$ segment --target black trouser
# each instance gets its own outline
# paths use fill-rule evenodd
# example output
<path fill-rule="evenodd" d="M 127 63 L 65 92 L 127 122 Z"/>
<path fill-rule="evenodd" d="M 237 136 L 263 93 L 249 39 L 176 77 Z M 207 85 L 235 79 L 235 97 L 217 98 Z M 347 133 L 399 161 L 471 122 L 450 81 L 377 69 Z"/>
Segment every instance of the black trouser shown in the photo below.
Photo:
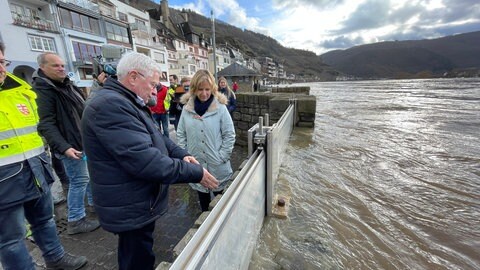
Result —
<path fill-rule="evenodd" d="M 65 171 L 65 169 L 60 159 L 56 158 L 54 154 L 52 154 L 52 166 L 55 172 L 59 178 L 61 183 L 64 184 L 69 184 L 69 179 Z"/>
<path fill-rule="evenodd" d="M 155 226 L 155 221 L 138 229 L 119 233 L 118 248 L 118 260 L 119 270 L 126 270 L 141 269 L 150 270 L 154 269 L 155 257 L 153 250 L 153 233 Z"/>
<path fill-rule="evenodd" d="M 210 193 L 206 193 L 198 191 L 197 191 L 199 198 L 201 208 L 203 212 L 208 211 L 209 205 L 211 201 Z M 212 193 L 216 196 L 222 193 L 222 191 L 217 191 L 219 192 L 214 192 Z"/>

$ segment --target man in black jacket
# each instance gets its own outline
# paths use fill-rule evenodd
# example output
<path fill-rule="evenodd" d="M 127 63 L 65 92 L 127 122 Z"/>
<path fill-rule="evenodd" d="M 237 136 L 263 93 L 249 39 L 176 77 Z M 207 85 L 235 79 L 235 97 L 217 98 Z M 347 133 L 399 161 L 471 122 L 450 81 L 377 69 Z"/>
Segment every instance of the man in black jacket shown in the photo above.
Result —
<path fill-rule="evenodd" d="M 210 189 L 218 186 L 218 181 L 206 170 L 190 154 L 167 137 L 162 135 L 155 123 L 148 108 L 145 104 L 155 93 L 161 72 L 156 62 L 143 54 L 133 52 L 124 55 L 120 60 L 117 67 L 118 81 L 111 78 L 107 79 L 102 90 L 97 93 L 87 104 L 83 115 L 81 127 L 85 150 L 88 157 L 88 166 L 91 174 L 94 203 L 102 228 L 118 235 L 118 261 L 120 270 L 131 269 L 153 269 L 155 260 L 153 252 L 153 232 L 156 220 L 167 211 L 168 201 L 168 185 L 176 183 L 199 183 Z"/>
<path fill-rule="evenodd" d="M 95 230 L 100 226 L 98 220 L 90 220 L 86 219 L 85 205 L 84 201 L 89 181 L 89 176 L 86 161 L 82 151 L 83 148 L 80 131 L 80 121 L 84 107 L 85 99 L 81 91 L 70 81 L 65 72 L 64 62 L 61 57 L 53 53 L 43 53 L 38 56 L 37 61 L 40 68 L 33 74 L 33 87 L 38 96 L 37 102 L 40 121 L 38 127 L 38 131 L 47 141 L 52 150 L 53 154 L 62 161 L 68 177 L 70 181 L 67 199 L 68 212 L 67 215 L 68 220 L 67 231 L 68 234 L 74 234 L 88 232 Z M 93 201 L 90 197 L 88 201 Z"/>

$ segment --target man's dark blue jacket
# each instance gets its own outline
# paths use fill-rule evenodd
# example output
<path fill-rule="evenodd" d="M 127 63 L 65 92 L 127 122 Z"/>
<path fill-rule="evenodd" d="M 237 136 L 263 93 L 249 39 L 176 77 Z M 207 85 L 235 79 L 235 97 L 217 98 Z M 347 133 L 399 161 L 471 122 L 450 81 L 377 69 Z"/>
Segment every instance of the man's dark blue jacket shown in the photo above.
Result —
<path fill-rule="evenodd" d="M 168 184 L 179 183 L 199 183 L 203 176 L 203 169 L 200 165 L 183 162 L 183 157 L 191 154 L 160 133 L 152 118 L 148 109 L 135 94 L 126 88 L 119 81 L 109 78 L 102 89 L 91 99 L 87 101 L 81 122 L 83 144 L 87 157 L 88 167 L 92 183 L 92 190 L 95 208 L 102 226 L 105 230 L 115 233 L 137 229 L 152 222 L 166 212 L 168 204 Z"/>

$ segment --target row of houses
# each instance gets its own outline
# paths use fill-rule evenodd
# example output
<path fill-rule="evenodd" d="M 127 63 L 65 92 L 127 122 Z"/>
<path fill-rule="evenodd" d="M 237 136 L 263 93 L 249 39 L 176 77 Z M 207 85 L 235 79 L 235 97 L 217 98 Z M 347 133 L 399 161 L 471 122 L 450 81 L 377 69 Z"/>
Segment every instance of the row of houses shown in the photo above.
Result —
<path fill-rule="evenodd" d="M 129 0 L 9 0 L 0 2 L 0 33 L 8 51 L 8 59 L 13 62 L 7 69 L 28 82 L 37 68 L 36 57 L 43 52 L 55 52 L 64 58 L 70 78 L 76 82 L 79 87 L 90 87 L 95 71 L 94 62 L 101 57 L 112 60 L 125 51 L 134 51 L 145 54 L 155 60 L 161 67 L 163 71 L 161 82 L 168 84 L 168 74 L 176 74 L 180 77 L 191 76 L 199 69 L 208 69 L 214 74 L 213 53 L 210 38 L 194 31 L 189 23 L 187 12 L 170 12 L 167 0 L 162 0 L 157 8 L 146 10 L 139 10 L 130 5 Z M 216 46 L 215 54 L 217 71 L 218 72 L 235 63 L 253 71 L 256 76 L 236 79 L 243 80 L 260 80 L 264 83 L 286 79 L 286 73 L 283 69 L 283 65 L 276 63 L 270 58 L 245 59 L 240 51 L 226 44 Z"/>

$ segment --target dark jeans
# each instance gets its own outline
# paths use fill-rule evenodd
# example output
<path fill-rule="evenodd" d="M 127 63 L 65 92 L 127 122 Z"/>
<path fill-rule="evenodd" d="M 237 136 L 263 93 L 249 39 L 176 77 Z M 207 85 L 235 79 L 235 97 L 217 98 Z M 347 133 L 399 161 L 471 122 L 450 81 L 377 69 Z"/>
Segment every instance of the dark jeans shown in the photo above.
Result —
<path fill-rule="evenodd" d="M 203 212 L 208 211 L 209 205 L 211 201 L 211 194 L 198 191 L 197 191 L 199 198 L 201 208 Z M 213 192 L 214 196 L 216 196 L 222 193 L 222 191 L 217 191 L 219 192 Z"/>
<path fill-rule="evenodd" d="M 134 230 L 119 233 L 118 248 L 118 260 L 119 270 L 127 270 L 142 269 L 149 270 L 154 269 L 155 257 L 153 250 L 153 233 L 155 226 L 155 221 L 141 228 Z"/>
<path fill-rule="evenodd" d="M 169 117 L 168 113 L 160 114 L 155 113 L 154 112 L 153 117 L 162 129 L 164 136 L 169 137 L 169 131 L 168 127 L 169 123 Z"/>
<path fill-rule="evenodd" d="M 51 156 L 52 162 L 52 166 L 55 172 L 59 178 L 61 183 L 64 185 L 67 184 L 67 185 L 69 184 L 69 180 L 64 167 L 61 160 L 56 157 L 56 156 L 52 154 Z"/>
<path fill-rule="evenodd" d="M 53 200 L 49 189 L 37 199 L 29 201 L 4 209 L 0 210 L 0 260 L 4 269 L 30 269 L 34 270 L 35 266 L 25 243 L 26 227 L 26 219 L 30 225 L 30 229 L 34 238 L 35 242 L 41 250 L 44 260 L 48 262 L 53 262 L 58 260 L 64 256 L 64 250 L 59 240 L 53 215 Z"/>

